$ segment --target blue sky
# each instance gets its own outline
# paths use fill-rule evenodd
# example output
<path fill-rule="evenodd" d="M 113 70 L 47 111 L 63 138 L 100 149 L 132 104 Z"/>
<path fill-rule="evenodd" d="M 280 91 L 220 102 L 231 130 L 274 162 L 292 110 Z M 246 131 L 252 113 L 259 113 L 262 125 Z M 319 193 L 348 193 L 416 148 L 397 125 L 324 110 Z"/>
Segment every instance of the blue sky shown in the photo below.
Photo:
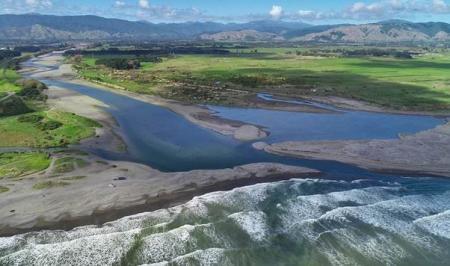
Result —
<path fill-rule="evenodd" d="M 0 13 L 36 13 L 66 15 L 83 15 L 88 14 L 132 20 L 145 20 L 153 22 L 211 21 L 232 22 L 239 22 L 266 19 L 278 20 L 301 21 L 316 24 L 341 23 L 345 22 L 354 23 L 359 23 L 391 19 L 404 19 L 414 21 L 441 21 L 450 22 L 450 0 L 369 0 L 365 1 L 351 0 L 334 0 L 330 1 L 312 0 L 0 0 Z"/>

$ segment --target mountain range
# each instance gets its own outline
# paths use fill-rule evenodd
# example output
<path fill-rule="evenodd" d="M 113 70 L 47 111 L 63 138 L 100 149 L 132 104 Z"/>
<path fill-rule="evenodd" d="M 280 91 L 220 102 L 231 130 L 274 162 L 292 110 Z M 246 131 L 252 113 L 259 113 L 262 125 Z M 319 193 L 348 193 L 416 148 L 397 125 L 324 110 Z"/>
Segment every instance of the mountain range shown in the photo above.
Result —
<path fill-rule="evenodd" d="M 199 40 L 222 41 L 285 41 L 338 43 L 391 43 L 414 42 L 443 42 L 450 41 L 450 24 L 439 22 L 417 23 L 399 20 L 393 20 L 367 24 L 355 25 L 351 24 L 329 25 L 310 25 L 302 22 L 268 21 L 256 21 L 244 23 L 191 22 L 179 23 L 161 23 L 157 24 L 144 21 L 131 21 L 99 17 L 90 15 L 84 16 L 58 16 L 34 14 L 12 15 L 0 15 L 0 41 L 27 41 L 46 42 L 75 40 L 79 41 L 110 40 Z"/>

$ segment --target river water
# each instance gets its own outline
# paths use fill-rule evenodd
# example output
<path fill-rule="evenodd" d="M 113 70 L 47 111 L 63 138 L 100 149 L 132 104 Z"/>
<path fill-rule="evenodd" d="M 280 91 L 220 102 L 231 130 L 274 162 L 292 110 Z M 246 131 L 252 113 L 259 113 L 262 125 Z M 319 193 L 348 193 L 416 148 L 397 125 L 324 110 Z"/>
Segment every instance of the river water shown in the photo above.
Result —
<path fill-rule="evenodd" d="M 110 106 L 107 110 L 116 118 L 125 134 L 130 153 L 126 159 L 145 163 L 165 171 L 228 167 L 245 163 L 271 161 L 317 168 L 325 173 L 320 179 L 299 179 L 249 186 L 225 192 L 216 192 L 197 197 L 183 205 L 128 217 L 99 226 L 83 226 L 70 231 L 50 231 L 36 232 L 0 239 L 0 265 L 96 265 L 119 264 L 142 265 L 365 265 L 447 265 L 450 260 L 450 182 L 446 179 L 427 177 L 416 178 L 376 174 L 340 163 L 293 159 L 269 155 L 252 149 L 250 143 L 238 142 L 192 124 L 171 111 L 106 91 L 57 81 L 49 81 L 48 83 L 71 89 L 103 101 Z M 210 106 L 221 115 L 264 126 L 273 134 L 265 141 L 339 139 L 394 138 L 399 134 L 408 134 L 434 127 L 444 121 L 437 118 L 422 116 L 407 116 L 358 112 L 345 112 L 337 114 L 308 114 Z M 122 160 L 121 155 L 106 153 L 100 149 L 94 152 Z"/>

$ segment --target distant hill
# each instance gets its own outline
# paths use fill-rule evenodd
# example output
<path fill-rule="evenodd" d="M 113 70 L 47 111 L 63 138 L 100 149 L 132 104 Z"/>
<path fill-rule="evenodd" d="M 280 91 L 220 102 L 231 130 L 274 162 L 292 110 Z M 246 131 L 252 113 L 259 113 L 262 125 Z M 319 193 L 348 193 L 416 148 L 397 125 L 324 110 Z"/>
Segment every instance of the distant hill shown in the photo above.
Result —
<path fill-rule="evenodd" d="M 256 21 L 245 23 L 190 22 L 182 23 L 161 23 L 157 24 L 143 21 L 130 21 L 92 16 L 56 16 L 33 14 L 26 14 L 22 15 L 0 15 L 0 40 L 15 41 L 40 41 L 99 40 L 189 40 L 234 41 L 238 42 L 253 41 L 279 41 L 284 40 L 289 41 L 333 43 L 337 42 L 346 43 L 368 43 L 387 42 L 391 43 L 410 42 L 444 42 L 450 40 L 450 24 L 438 22 L 420 23 L 415 23 L 399 20 L 394 20 L 358 25 L 343 24 L 339 25 L 323 25 L 315 26 L 299 22 L 269 21 Z"/>
<path fill-rule="evenodd" d="M 406 21 L 394 20 L 376 23 L 357 25 L 345 25 L 327 26 L 322 30 L 316 27 L 306 29 L 298 34 L 291 34 L 291 40 L 295 41 L 318 42 L 326 42 L 330 43 L 334 42 L 355 43 L 375 43 L 379 42 L 388 43 L 413 42 L 423 42 L 446 41 L 450 41 L 450 24 L 437 22 L 421 23 L 414 23 Z"/>
<path fill-rule="evenodd" d="M 240 42 L 263 41 L 279 41 L 284 40 L 284 38 L 274 33 L 262 32 L 254 30 L 243 30 L 239 31 L 228 31 L 211 34 L 202 34 L 199 39 L 206 40 L 214 41 L 229 42 Z"/>
<path fill-rule="evenodd" d="M 227 31 L 231 31 L 252 30 L 271 33 L 280 35 L 287 31 L 310 26 L 307 24 L 294 22 L 258 21 L 240 24 L 236 23 L 225 24 L 212 22 L 161 23 L 157 24 L 140 21 L 129 21 L 117 19 L 112 19 L 95 16 L 56 16 L 33 14 L 25 14 L 23 15 L 0 15 L 0 40 L 30 40 L 41 41 L 45 40 L 49 41 L 56 40 L 90 40 L 113 39 L 126 39 L 130 38 L 152 40 L 185 40 L 198 38 L 201 34 L 212 34 Z"/>

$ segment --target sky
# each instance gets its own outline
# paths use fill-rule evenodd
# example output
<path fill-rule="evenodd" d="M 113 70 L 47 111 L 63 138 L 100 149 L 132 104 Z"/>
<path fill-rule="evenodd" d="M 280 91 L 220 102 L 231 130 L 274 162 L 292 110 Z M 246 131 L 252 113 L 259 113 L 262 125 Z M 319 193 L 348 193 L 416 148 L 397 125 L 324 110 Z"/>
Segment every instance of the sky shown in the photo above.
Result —
<path fill-rule="evenodd" d="M 320 0 L 0 0 L 0 13 L 8 14 L 36 13 L 58 15 L 94 15 L 131 20 L 144 20 L 152 22 L 216 21 L 221 22 L 242 22 L 258 20 L 274 20 L 299 21 L 314 24 L 356 23 L 362 23 L 393 19 L 401 19 L 419 22 L 432 21 L 450 22 L 450 0 L 377 0 L 373 1 L 337 0 L 324 1 Z"/>

